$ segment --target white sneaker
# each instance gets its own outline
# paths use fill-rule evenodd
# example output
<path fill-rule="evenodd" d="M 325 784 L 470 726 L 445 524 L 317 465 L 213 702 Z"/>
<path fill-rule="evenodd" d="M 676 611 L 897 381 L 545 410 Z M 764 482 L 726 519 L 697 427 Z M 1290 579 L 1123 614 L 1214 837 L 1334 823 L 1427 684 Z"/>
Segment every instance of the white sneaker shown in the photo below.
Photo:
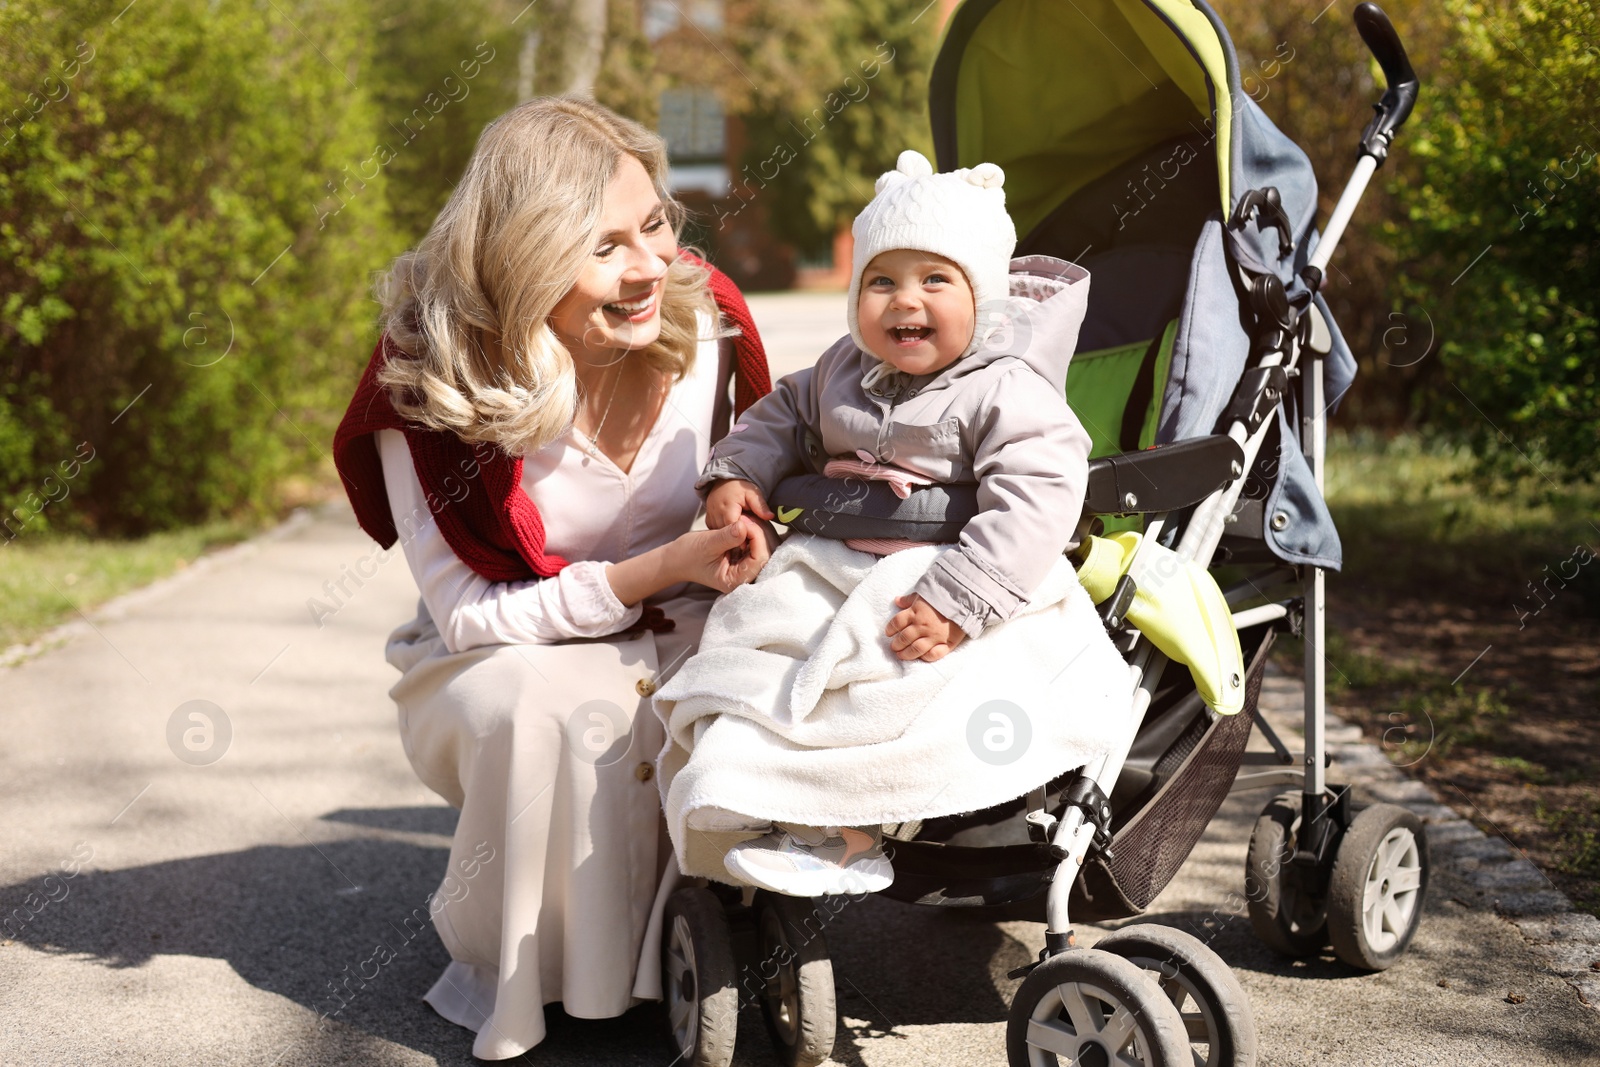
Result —
<path fill-rule="evenodd" d="M 779 894 L 800 897 L 878 892 L 893 883 L 893 870 L 883 851 L 881 828 L 821 827 L 775 824 L 773 832 L 734 847 L 725 855 L 725 868 L 738 880 Z"/>

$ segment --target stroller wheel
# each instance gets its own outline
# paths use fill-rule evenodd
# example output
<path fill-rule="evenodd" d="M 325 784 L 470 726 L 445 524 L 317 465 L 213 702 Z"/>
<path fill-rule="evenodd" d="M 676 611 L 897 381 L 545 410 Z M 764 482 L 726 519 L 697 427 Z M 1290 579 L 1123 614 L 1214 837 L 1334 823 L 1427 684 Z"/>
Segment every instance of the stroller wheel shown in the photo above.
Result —
<path fill-rule="evenodd" d="M 672 1035 L 681 1062 L 688 1067 L 728 1067 L 732 1059 L 737 1028 L 738 994 L 729 923 L 720 901 L 706 888 L 687 887 L 673 891 L 664 909 L 662 954 L 664 991 Z"/>
<path fill-rule="evenodd" d="M 1072 949 L 1045 960 L 1028 975 L 1013 998 L 1007 1025 L 1007 1050 L 1009 1067 L 1189 1067 L 1193 1060 L 1179 1011 L 1163 992 L 1137 965 L 1115 954 L 1094 949 Z"/>
<path fill-rule="evenodd" d="M 1101 939 L 1094 947 L 1126 958 L 1151 974 L 1179 1011 L 1192 1049 L 1194 1067 L 1255 1067 L 1257 1038 L 1251 1005 L 1236 976 L 1225 962 L 1196 937 L 1172 928 L 1148 923 L 1125 927 Z"/>
<path fill-rule="evenodd" d="M 1287 792 L 1273 799 L 1259 816 L 1249 845 L 1246 873 L 1246 893 L 1250 918 L 1255 935 L 1276 953 L 1299 958 L 1319 952 L 1326 940 L 1326 887 L 1317 884 L 1317 874 L 1290 863 L 1296 830 L 1300 821 L 1300 794 Z"/>
<path fill-rule="evenodd" d="M 759 949 L 757 972 L 762 979 L 761 1008 L 767 1029 L 786 1067 L 815 1067 L 832 1055 L 837 1019 L 833 970 L 821 929 L 833 913 L 812 900 L 759 891 L 754 902 Z"/>
<path fill-rule="evenodd" d="M 1403 956 L 1420 922 L 1430 866 L 1426 838 L 1421 821 L 1408 810 L 1392 804 L 1375 804 L 1358 813 L 1337 847 L 1327 904 L 1329 938 L 1336 956 L 1351 966 L 1371 971 L 1386 969 Z"/>

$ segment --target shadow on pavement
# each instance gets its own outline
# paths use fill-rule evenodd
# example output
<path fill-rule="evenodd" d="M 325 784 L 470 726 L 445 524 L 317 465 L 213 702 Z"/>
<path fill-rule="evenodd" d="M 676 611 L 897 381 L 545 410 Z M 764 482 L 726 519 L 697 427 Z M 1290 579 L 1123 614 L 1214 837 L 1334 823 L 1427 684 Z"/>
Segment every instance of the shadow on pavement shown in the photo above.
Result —
<path fill-rule="evenodd" d="M 299 1063 L 385 1060 L 374 1037 L 415 1050 L 446 1064 L 473 1064 L 470 1033 L 440 1019 L 420 999 L 449 960 L 428 919 L 428 901 L 446 867 L 448 850 L 376 836 L 293 847 L 269 846 L 110 871 L 86 870 L 41 889 L 40 878 L 0 887 L 0 915 L 13 916 L 7 935 L 35 950 L 95 960 L 110 968 L 138 968 L 159 955 L 208 957 L 223 960 L 250 986 L 288 999 L 316 1015 L 262 1042 L 273 1045 L 259 1062 Z M 549 1035 L 536 1054 L 541 1064 L 635 1064 L 662 1067 L 671 1059 L 664 1016 L 654 1004 L 638 1007 L 620 1019 L 596 1021 L 568 1018 L 555 1004 L 546 1010 Z M 449 834 L 456 812 L 435 807 L 336 811 L 324 819 L 383 830 Z M 42 890 L 56 896 L 33 914 L 13 911 Z"/>

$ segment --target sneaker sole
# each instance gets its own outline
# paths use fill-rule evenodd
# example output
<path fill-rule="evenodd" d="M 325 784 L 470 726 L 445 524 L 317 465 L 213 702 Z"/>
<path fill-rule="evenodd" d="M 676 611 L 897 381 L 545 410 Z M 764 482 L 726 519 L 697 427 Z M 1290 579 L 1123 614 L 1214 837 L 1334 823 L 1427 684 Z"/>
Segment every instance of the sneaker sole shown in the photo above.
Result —
<path fill-rule="evenodd" d="M 887 859 L 831 871 L 794 872 L 790 875 L 778 876 L 775 872 L 745 864 L 739 850 L 735 848 L 725 856 L 725 867 L 729 873 L 742 882 L 782 895 L 806 898 L 833 895 L 848 895 L 879 892 L 893 884 L 893 871 Z"/>

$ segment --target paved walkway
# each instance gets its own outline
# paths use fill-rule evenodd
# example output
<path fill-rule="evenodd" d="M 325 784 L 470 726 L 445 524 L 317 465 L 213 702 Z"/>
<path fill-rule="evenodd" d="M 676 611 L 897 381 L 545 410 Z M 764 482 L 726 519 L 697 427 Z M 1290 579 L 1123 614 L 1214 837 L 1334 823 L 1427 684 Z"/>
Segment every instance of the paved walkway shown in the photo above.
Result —
<path fill-rule="evenodd" d="M 400 555 L 381 563 L 342 506 L 300 518 L 272 536 L 213 558 L 82 626 L 62 644 L 0 672 L 6 696 L 0 774 L 0 940 L 0 1064 L 471 1064 L 469 1039 L 418 1001 L 446 958 L 430 930 L 414 936 L 404 921 L 424 905 L 441 872 L 454 813 L 417 783 L 399 746 L 382 647 L 386 632 L 413 612 L 416 592 Z M 1256 1008 L 1265 1065 L 1600 1064 L 1600 1019 L 1565 975 L 1600 1002 L 1591 972 L 1600 924 L 1567 911 L 1532 870 L 1390 771 L 1370 746 L 1340 744 L 1341 767 L 1375 782 L 1370 794 L 1418 804 L 1430 821 L 1438 861 L 1425 923 L 1408 957 L 1383 975 L 1356 975 L 1329 958 L 1291 963 L 1270 955 L 1224 905 L 1241 891 L 1245 843 L 1266 791 L 1230 800 L 1151 917 L 1203 933 L 1238 972 Z M 1014 984 L 1004 974 L 1038 953 L 1040 927 L 871 900 L 846 908 L 830 931 L 842 1019 L 835 1063 L 853 1066 L 1003 1064 L 1004 1018 Z M 551 1037 L 527 1061 L 561 1067 L 670 1064 L 661 1012 L 649 1004 L 616 1021 L 553 1020 Z M 794 321 L 827 334 L 838 296 L 756 300 L 759 322 Z M 756 1017 L 743 1019 L 739 1064 L 775 1065 Z M 1293 714 L 1291 690 L 1278 680 L 1268 687 L 1273 715 Z M 1497 914 L 1495 902 L 1528 916 L 1520 927 Z M 801 353 L 807 346 L 773 336 L 775 351 Z M 375 963 L 380 942 L 395 959 Z"/>

